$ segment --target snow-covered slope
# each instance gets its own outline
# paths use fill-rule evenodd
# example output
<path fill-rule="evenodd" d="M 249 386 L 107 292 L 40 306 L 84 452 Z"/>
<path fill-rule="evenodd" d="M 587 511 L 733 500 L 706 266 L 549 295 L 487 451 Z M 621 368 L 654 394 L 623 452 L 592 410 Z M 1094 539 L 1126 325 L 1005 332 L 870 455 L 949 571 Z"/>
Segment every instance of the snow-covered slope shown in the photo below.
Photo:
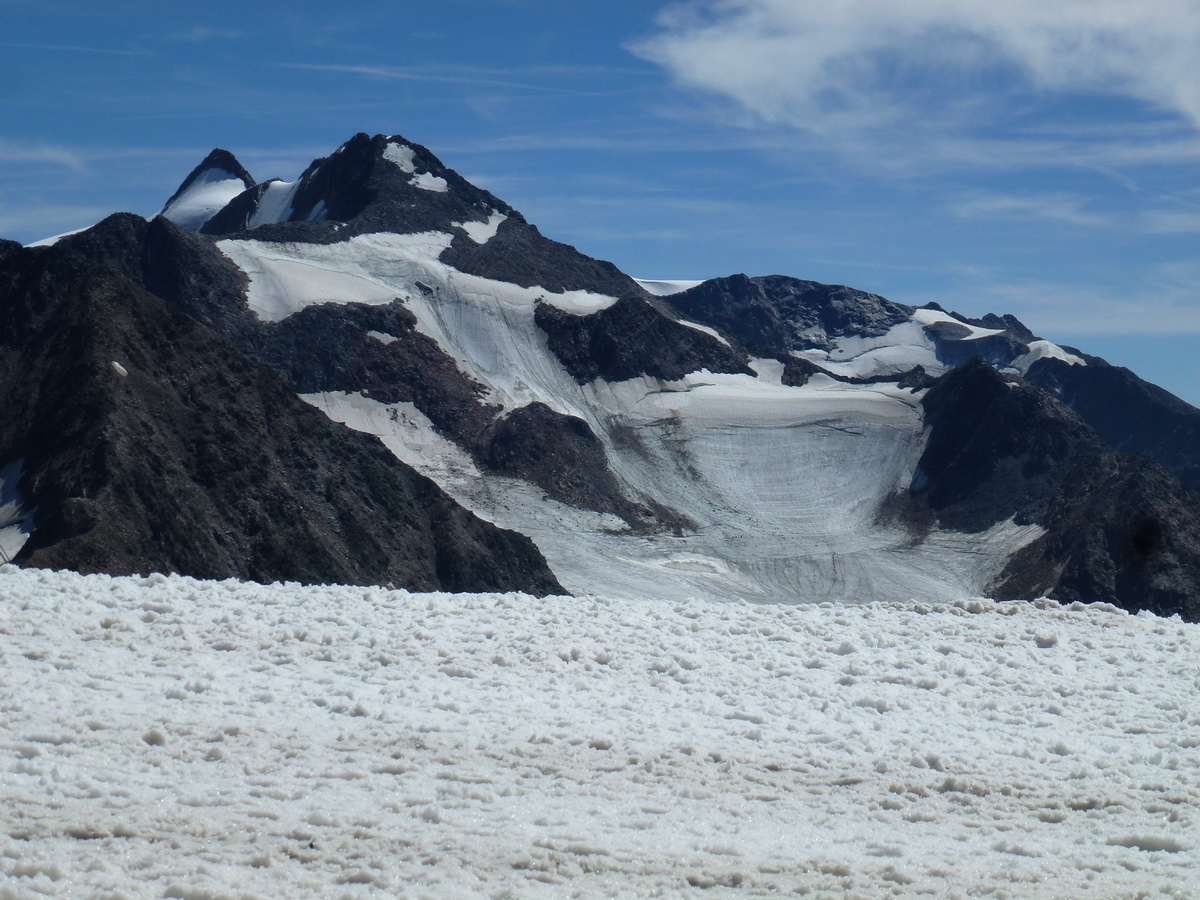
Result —
<path fill-rule="evenodd" d="M 238 161 L 229 152 L 218 149 L 213 151 L 185 180 L 176 193 L 167 202 L 159 214 L 189 230 L 198 231 L 218 212 L 249 187 L 253 185 L 253 181 Z"/>
<path fill-rule="evenodd" d="M 290 896 L 477 898 L 790 896 L 1083 898 L 1196 897 L 1200 755 L 1194 699 L 1200 648 L 1197 626 L 1109 609 L 989 602 L 790 606 L 682 601 L 404 593 L 377 589 L 199 582 L 178 577 L 114 578 L 0 568 L 0 671 L 5 707 L 0 728 L 0 896 L 258 898 Z"/>
<path fill-rule="evenodd" d="M 464 451 L 427 454 L 437 435 L 417 410 L 391 408 L 361 395 L 327 392 L 306 397 L 336 420 L 380 436 L 395 453 L 486 519 L 533 536 L 564 587 L 586 592 L 598 584 L 620 595 L 752 597 L 765 600 L 898 599 L 921 596 L 947 600 L 980 592 L 1010 554 L 1042 533 L 1039 528 L 1005 525 L 972 538 L 945 532 L 916 545 L 906 528 L 880 520 L 880 509 L 891 496 L 906 490 L 921 449 L 922 424 L 915 394 L 884 382 L 865 389 L 818 376 L 802 388 L 780 385 L 773 361 L 761 362 L 761 376 L 696 373 L 671 382 L 645 377 L 613 383 L 600 378 L 581 386 L 550 351 L 534 316 L 539 301 L 580 316 L 609 307 L 616 298 L 582 292 L 554 293 L 465 274 L 439 260 L 452 234 L 364 235 L 336 244 L 271 243 L 229 238 L 216 245 L 249 276 L 248 305 L 265 322 L 279 321 L 314 303 L 387 303 L 398 299 L 415 315 L 418 329 L 452 357 L 466 375 L 489 388 L 487 400 L 509 410 L 537 402 L 585 421 L 604 443 L 610 467 L 632 497 L 661 503 L 695 525 L 681 534 L 644 535 L 621 530 L 621 522 L 546 499 L 536 488 L 480 472 Z"/>

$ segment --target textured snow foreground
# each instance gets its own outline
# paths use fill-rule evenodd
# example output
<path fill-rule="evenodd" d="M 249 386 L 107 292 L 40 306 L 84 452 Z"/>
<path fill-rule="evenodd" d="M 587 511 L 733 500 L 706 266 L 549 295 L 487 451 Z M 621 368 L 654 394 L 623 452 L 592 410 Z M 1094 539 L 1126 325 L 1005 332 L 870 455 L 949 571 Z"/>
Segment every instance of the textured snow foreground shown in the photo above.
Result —
<path fill-rule="evenodd" d="M 1200 713 L 1197 709 L 1200 633 L 1194 625 L 1105 609 L 992 603 L 793 606 L 442 594 L 77 575 L 2 567 L 0 576 L 0 897 L 454 897 L 749 896 L 796 893 L 820 896 L 1196 897 L 1200 859 Z"/>

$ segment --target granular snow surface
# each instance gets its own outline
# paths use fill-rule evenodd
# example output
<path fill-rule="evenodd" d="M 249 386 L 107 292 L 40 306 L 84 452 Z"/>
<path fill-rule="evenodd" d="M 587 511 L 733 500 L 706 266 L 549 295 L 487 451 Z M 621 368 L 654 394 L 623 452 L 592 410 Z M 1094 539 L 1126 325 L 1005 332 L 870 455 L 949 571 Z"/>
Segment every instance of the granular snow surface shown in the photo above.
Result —
<path fill-rule="evenodd" d="M 1195 897 L 1200 869 L 1200 714 L 1197 709 L 1200 634 L 1194 625 L 1097 607 L 964 601 L 951 604 L 784 605 L 483 594 L 413 594 L 379 588 L 211 583 L 179 577 L 115 578 L 4 567 L 0 576 L 0 898 L 567 897 Z"/>

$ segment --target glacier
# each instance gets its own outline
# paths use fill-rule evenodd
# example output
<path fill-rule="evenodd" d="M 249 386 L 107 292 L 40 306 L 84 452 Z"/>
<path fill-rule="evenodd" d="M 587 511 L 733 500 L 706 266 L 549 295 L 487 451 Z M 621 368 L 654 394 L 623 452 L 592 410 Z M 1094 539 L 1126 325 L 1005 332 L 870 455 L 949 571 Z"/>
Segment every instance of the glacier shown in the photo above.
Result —
<path fill-rule="evenodd" d="M 632 497 L 653 498 L 696 525 L 680 533 L 635 534 L 608 514 L 580 510 L 551 499 L 531 484 L 480 471 L 466 452 L 450 446 L 416 408 L 396 409 L 361 394 L 329 392 L 304 397 L 336 421 L 380 437 L 398 458 L 424 473 L 471 511 L 493 523 L 532 536 L 562 584 L 574 593 L 602 589 L 615 596 L 716 597 L 776 601 L 952 599 L 980 593 L 1012 554 L 1045 533 L 1039 526 L 1002 523 L 979 535 L 942 530 L 917 542 L 906 526 L 880 516 L 890 498 L 905 491 L 924 444 L 918 394 L 886 381 L 865 387 L 818 374 L 802 387 L 783 386 L 775 360 L 757 359 L 757 377 L 699 371 L 672 382 L 646 376 L 615 382 L 599 379 L 580 385 L 554 356 L 534 318 L 539 302 L 578 316 L 609 308 L 617 298 L 585 291 L 554 292 L 466 274 L 439 260 L 454 235 L 427 231 L 419 234 L 367 234 L 332 244 L 223 239 L 215 245 L 248 276 L 247 304 L 262 321 L 276 323 L 315 303 L 402 303 L 416 316 L 417 328 L 451 357 L 463 373 L 488 388 L 486 400 L 509 411 L 536 402 L 585 421 L 603 443 L 611 469 Z M 835 354 L 858 374 L 877 371 L 879 354 L 888 351 L 893 372 L 923 364 L 933 371 L 942 370 L 924 326 L 939 320 L 959 324 L 944 313 L 918 309 L 913 320 L 874 340 L 847 337 Z M 964 325 L 975 340 L 998 332 Z"/>

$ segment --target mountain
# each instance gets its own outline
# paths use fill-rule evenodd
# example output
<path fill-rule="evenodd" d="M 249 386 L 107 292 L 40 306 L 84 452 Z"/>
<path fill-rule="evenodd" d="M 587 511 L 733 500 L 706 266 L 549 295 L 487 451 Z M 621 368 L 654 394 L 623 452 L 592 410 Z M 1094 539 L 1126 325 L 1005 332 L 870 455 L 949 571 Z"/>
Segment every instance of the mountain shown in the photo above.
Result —
<path fill-rule="evenodd" d="M 791 601 L 1060 597 L 1200 618 L 1200 411 L 1098 358 L 1042 339 L 1012 316 L 967 317 L 934 305 L 916 308 L 860 291 L 781 276 L 720 278 L 701 283 L 642 282 L 543 235 L 518 212 L 401 136 L 358 135 L 291 181 L 256 182 L 229 152 L 213 151 L 150 222 L 122 214 L 47 247 L 0 246 L 0 309 L 15 326 L 0 341 L 0 383 L 14 400 L 0 439 L 0 548 L 23 564 L 111 571 L 167 570 L 196 575 L 490 589 Z"/>
<path fill-rule="evenodd" d="M 119 214 L 42 252 L 6 245 L 0 310 L 11 327 L 0 340 L 0 378 L 10 411 L 0 426 L 0 452 L 19 476 L 15 485 L 25 538 L 16 559 L 29 565 L 115 573 L 174 571 L 258 580 L 399 584 L 465 590 L 493 587 L 547 593 L 561 589 L 528 539 L 480 521 L 369 438 L 334 425 L 305 404 L 266 366 L 145 287 L 144 255 L 153 248 L 153 232 L 175 226 Z"/>

